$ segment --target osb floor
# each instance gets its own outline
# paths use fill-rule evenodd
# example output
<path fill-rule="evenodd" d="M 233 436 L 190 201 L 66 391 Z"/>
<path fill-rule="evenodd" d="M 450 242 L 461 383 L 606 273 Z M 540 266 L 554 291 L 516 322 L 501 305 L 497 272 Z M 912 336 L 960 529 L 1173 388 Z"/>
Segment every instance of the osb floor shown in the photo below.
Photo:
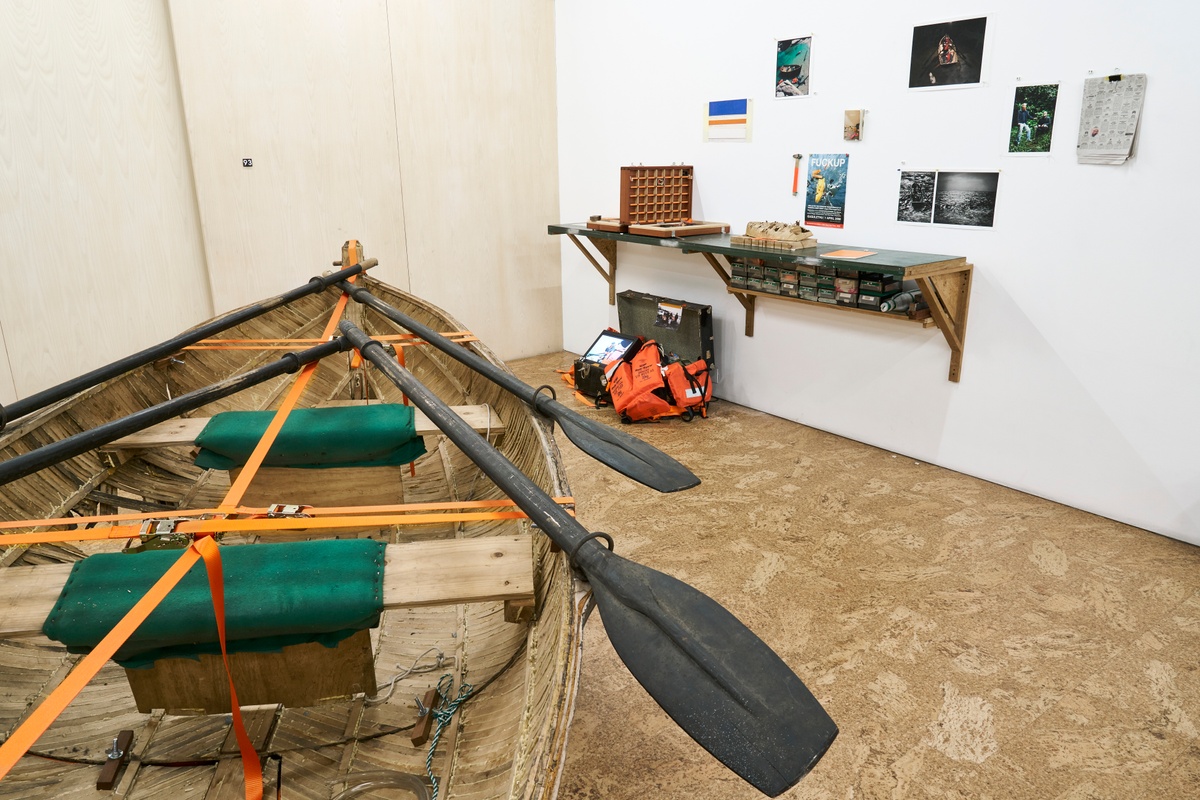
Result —
<path fill-rule="evenodd" d="M 582 524 L 614 535 L 617 553 L 683 579 L 720 601 L 770 644 L 811 688 L 842 730 L 826 757 L 786 798 L 1029 798 L 1063 800 L 1200 797 L 1200 548 L 734 405 L 717 401 L 707 420 L 640 425 L 629 430 L 680 459 L 703 479 L 701 487 L 662 496 L 600 466 L 558 435 Z M 620 664 L 595 613 L 586 627 L 584 669 L 560 796 L 566 800 L 762 798 L 679 731 Z M 511 364 L 527 383 L 563 386 L 553 370 L 569 366 L 572 355 L 556 353 Z M 616 423 L 612 409 L 590 410 L 567 397 L 564 402 L 588 415 Z"/>

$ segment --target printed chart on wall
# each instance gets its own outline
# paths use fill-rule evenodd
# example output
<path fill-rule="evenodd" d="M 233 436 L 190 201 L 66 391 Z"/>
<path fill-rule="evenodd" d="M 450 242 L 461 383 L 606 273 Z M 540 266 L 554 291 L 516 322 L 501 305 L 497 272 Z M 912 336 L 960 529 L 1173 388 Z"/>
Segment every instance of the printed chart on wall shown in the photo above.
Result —
<path fill-rule="evenodd" d="M 1018 86 L 1015 90 L 1012 115 L 1008 137 L 1008 153 L 1049 154 L 1058 90 L 1058 84 L 1040 85 Z"/>
<path fill-rule="evenodd" d="M 917 26 L 913 30 L 909 83 L 909 88 L 939 88 L 980 84 L 987 17 Z"/>
<path fill-rule="evenodd" d="M 999 176 L 997 172 L 909 171 L 901 171 L 897 217 L 897 221 L 904 222 L 987 228 L 993 227 Z"/>
<path fill-rule="evenodd" d="M 1123 163 L 1130 157 L 1143 105 L 1146 88 L 1146 74 L 1132 74 L 1088 79 L 1085 84 L 1077 146 L 1078 163 L 1117 165 Z"/>
<path fill-rule="evenodd" d="M 805 225 L 841 228 L 844 224 L 848 162 L 848 154 L 812 154 L 809 158 L 809 169 L 806 196 Z"/>
<path fill-rule="evenodd" d="M 777 40 L 776 68 L 775 73 L 775 97 L 782 98 L 808 96 L 810 89 L 809 82 L 810 76 L 811 44 L 812 36 L 789 39 Z"/>
<path fill-rule="evenodd" d="M 704 141 L 749 142 L 750 136 L 752 101 L 746 98 L 729 100 L 710 101 L 707 105 L 704 134 Z"/>

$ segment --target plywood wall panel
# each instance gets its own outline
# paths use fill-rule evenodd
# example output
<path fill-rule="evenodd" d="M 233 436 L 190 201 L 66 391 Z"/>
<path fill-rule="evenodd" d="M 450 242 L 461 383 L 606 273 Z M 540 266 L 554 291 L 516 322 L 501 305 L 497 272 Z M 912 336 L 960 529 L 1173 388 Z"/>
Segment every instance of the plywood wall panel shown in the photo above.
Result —
<path fill-rule="evenodd" d="M 408 281 L 386 8 L 383 2 L 322 3 L 208 1 L 170 3 L 171 18 L 216 308 L 225 310 L 295 286 L 330 266 L 347 238 L 363 240 L 368 256 L 380 258 L 379 277 L 404 288 Z M 243 168 L 242 158 L 253 158 L 253 167 Z"/>
<path fill-rule="evenodd" d="M 413 291 L 448 309 L 506 358 L 549 352 L 560 347 L 562 311 L 558 244 L 546 235 L 546 228 L 558 215 L 554 29 L 554 5 L 548 0 L 493 2 L 397 0 L 388 4 L 392 59 L 396 78 L 396 126 L 399 133 L 405 215 Z"/>
<path fill-rule="evenodd" d="M 165 338 L 212 314 L 165 8 L 154 0 L 60 3 L 14 2 L 0 2 L 0 273 L 3 277 L 0 312 L 8 358 L 0 363 L 0 395 L 25 396 Z"/>

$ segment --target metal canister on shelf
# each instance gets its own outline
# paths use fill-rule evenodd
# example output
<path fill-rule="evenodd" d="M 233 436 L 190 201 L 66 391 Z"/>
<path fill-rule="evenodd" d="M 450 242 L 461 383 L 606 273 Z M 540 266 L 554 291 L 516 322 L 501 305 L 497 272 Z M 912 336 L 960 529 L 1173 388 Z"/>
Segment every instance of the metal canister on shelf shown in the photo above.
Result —
<path fill-rule="evenodd" d="M 880 303 L 879 310 L 883 312 L 900 311 L 905 311 L 922 299 L 922 292 L 918 290 L 899 293 L 885 300 Z"/>

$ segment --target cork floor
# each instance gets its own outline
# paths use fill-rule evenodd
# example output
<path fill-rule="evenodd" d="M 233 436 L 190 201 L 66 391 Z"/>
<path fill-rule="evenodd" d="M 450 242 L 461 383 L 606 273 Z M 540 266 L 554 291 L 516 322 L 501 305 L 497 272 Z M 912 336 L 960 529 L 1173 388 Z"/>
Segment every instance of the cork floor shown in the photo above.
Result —
<path fill-rule="evenodd" d="M 639 425 L 629 430 L 681 460 L 703 479 L 700 487 L 673 495 L 659 495 L 596 463 L 558 435 L 582 524 L 612 534 L 620 554 L 687 581 L 721 602 L 775 649 L 808 685 L 840 727 L 840 735 L 813 771 L 782 797 L 821 800 L 872 798 L 1031 798 L 1057 800 L 1200 798 L 1200 548 L 728 403 L 715 402 L 707 420 Z M 599 613 L 586 628 L 583 674 L 559 797 L 567 800 L 762 798 L 681 732 L 626 671 L 608 642 Z M 526 383 L 562 385 L 553 370 L 568 367 L 573 355 L 556 353 L 510 363 Z M 586 415 L 617 424 L 612 410 L 591 410 L 568 398 L 563 401 Z"/>

